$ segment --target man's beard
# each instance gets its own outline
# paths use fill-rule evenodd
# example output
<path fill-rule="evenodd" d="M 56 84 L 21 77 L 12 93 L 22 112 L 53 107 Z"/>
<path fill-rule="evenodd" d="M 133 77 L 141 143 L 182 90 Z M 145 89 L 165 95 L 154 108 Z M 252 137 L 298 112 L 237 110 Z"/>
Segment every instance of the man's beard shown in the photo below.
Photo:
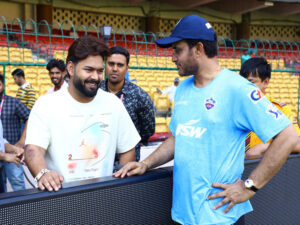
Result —
<path fill-rule="evenodd" d="M 62 79 L 62 76 L 59 80 L 59 78 L 52 78 L 51 80 L 52 82 L 55 86 L 61 83 Z M 53 79 L 57 79 L 58 80 L 54 82 Z"/>
<path fill-rule="evenodd" d="M 187 68 L 187 66 L 184 68 L 182 68 L 182 71 L 178 71 L 179 76 L 183 77 L 187 76 L 194 75 L 197 73 L 199 67 L 197 66 L 199 65 L 194 64 L 196 65 L 189 65 Z"/>
<path fill-rule="evenodd" d="M 95 96 L 97 93 L 98 89 L 100 85 L 100 80 L 89 79 L 82 81 L 77 75 L 75 71 L 74 75 L 73 84 L 74 86 L 82 95 L 90 98 Z M 84 85 L 87 83 L 95 83 L 97 87 L 93 89 L 89 89 Z"/>
<path fill-rule="evenodd" d="M 197 74 L 197 73 L 199 69 L 199 65 L 195 59 L 194 59 L 193 55 L 194 55 L 192 51 L 190 50 L 188 57 L 189 57 L 185 62 L 181 63 L 179 63 L 180 68 L 181 67 L 181 72 L 179 68 L 179 70 L 178 72 L 181 77 L 183 77 Z"/>

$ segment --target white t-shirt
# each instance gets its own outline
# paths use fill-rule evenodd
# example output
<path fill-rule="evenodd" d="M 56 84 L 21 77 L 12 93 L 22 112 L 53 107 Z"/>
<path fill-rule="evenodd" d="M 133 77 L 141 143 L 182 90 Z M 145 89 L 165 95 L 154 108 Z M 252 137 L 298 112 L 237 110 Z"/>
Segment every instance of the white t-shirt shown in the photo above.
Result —
<path fill-rule="evenodd" d="M 62 89 L 52 94 L 41 96 L 36 102 L 30 114 L 27 130 L 26 143 L 36 145 L 46 149 L 46 154 L 45 158 L 49 169 L 54 170 L 63 175 L 66 182 L 100 177 L 112 175 L 115 153 L 123 153 L 134 148 L 141 139 L 133 123 L 121 101 L 114 95 L 99 89 L 97 94 L 91 102 L 87 103 L 81 103 L 75 100 L 69 93 L 68 89 Z"/>
<path fill-rule="evenodd" d="M 176 90 L 176 86 L 172 85 L 174 86 L 170 86 L 166 89 L 162 91 L 162 94 L 168 94 L 170 102 L 172 103 L 173 102 Z"/>
<path fill-rule="evenodd" d="M 68 88 L 69 85 L 68 84 L 66 81 L 64 81 L 60 89 Z M 52 87 L 48 90 L 46 94 L 49 94 L 55 92 L 54 88 L 55 90 L 55 86 Z"/>

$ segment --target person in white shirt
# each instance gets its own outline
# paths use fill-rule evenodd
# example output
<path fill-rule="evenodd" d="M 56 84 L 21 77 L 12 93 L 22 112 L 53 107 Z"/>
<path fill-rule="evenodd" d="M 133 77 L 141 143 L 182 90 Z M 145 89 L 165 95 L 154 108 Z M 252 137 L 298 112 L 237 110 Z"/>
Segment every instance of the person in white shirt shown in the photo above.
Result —
<path fill-rule="evenodd" d="M 62 60 L 55 59 L 51 59 L 48 63 L 46 67 L 49 72 L 50 79 L 54 86 L 50 88 L 47 92 L 47 94 L 52 93 L 62 88 L 66 88 L 68 87 L 68 83 L 64 80 L 65 71 L 66 67 L 64 61 Z"/>
<path fill-rule="evenodd" d="M 180 82 L 179 78 L 175 78 L 174 81 L 174 85 L 170 86 L 164 90 L 162 91 L 158 88 L 157 87 L 157 92 L 161 94 L 167 94 L 169 98 L 171 104 L 173 102 L 177 86 L 178 86 Z"/>
<path fill-rule="evenodd" d="M 130 161 L 135 160 L 135 146 L 140 141 L 140 137 L 122 102 L 115 95 L 103 91 L 99 88 L 103 75 L 105 58 L 109 55 L 109 49 L 97 38 L 86 36 L 75 40 L 68 50 L 68 58 L 67 69 L 70 76 L 69 87 L 39 98 L 32 110 L 29 119 L 27 131 L 25 152 L 26 164 L 37 182 L 38 187 L 42 190 L 55 191 L 59 190 L 62 182 L 68 182 L 112 175 L 115 153 L 120 153 L 120 164 L 123 165 Z"/>

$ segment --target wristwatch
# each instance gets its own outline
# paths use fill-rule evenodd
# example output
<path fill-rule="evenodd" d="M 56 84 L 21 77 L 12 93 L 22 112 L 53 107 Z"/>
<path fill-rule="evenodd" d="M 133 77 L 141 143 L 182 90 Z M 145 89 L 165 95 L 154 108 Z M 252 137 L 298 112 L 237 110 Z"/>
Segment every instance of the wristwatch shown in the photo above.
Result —
<path fill-rule="evenodd" d="M 245 186 L 246 188 L 255 192 L 257 192 L 259 189 L 258 188 L 254 186 L 254 183 L 252 179 L 248 178 L 245 182 Z"/>

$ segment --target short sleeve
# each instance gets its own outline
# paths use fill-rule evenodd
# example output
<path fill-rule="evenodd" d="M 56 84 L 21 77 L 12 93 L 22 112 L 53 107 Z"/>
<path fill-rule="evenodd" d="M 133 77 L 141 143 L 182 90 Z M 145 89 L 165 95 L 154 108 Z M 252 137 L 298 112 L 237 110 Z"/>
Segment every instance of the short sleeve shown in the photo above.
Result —
<path fill-rule="evenodd" d="M 22 103 L 21 103 L 19 99 L 16 99 L 16 109 L 18 117 L 23 120 L 27 120 L 29 116 L 30 110 Z"/>
<path fill-rule="evenodd" d="M 9 143 L 4 137 L 3 140 L 4 145 L 5 144 Z"/>
<path fill-rule="evenodd" d="M 245 83 L 234 92 L 235 98 L 234 110 L 233 113 L 232 118 L 236 126 L 240 129 L 247 131 L 252 131 L 265 143 L 286 128 L 290 123 L 289 119 L 275 106 L 271 103 L 255 85 L 249 83 Z"/>
<path fill-rule="evenodd" d="M 27 93 L 28 100 L 27 101 L 27 106 L 29 109 L 33 109 L 32 108 L 35 103 L 36 99 L 36 91 L 33 89 L 29 89 Z"/>
<path fill-rule="evenodd" d="M 292 111 L 290 107 L 286 105 L 285 104 L 282 108 L 281 106 L 281 110 L 284 114 L 285 115 L 287 116 L 292 123 L 296 121 L 293 115 Z"/>
<path fill-rule="evenodd" d="M 118 118 L 116 118 L 118 122 L 117 141 L 117 153 L 124 153 L 130 150 L 136 146 L 139 142 L 141 140 L 140 136 L 137 131 L 126 109 L 122 103 L 119 99 L 117 99 L 118 109 Z"/>
<path fill-rule="evenodd" d="M 45 149 L 47 149 L 50 142 L 50 138 L 49 123 L 48 119 L 49 117 L 46 110 L 47 108 L 43 97 L 40 97 L 34 105 L 29 116 L 26 136 L 25 145 L 31 144 L 36 145 Z"/>

